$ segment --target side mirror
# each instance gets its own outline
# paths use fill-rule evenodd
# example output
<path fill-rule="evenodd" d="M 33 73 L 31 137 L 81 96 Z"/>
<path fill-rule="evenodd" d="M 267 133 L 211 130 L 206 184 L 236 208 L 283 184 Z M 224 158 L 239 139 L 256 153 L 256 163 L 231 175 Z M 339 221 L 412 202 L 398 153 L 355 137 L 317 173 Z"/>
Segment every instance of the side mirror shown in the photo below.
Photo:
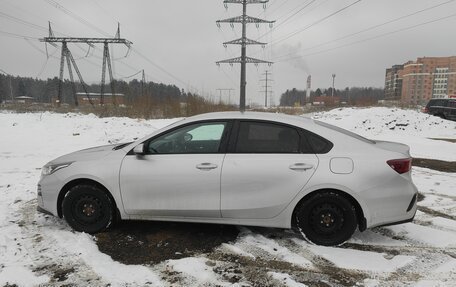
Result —
<path fill-rule="evenodd" d="M 183 137 L 184 142 L 188 142 L 192 140 L 193 138 L 193 136 L 191 134 L 187 133 L 185 133 Z"/>
<path fill-rule="evenodd" d="M 133 149 L 133 152 L 137 155 L 143 155 L 145 154 L 144 149 L 144 144 L 142 143 L 138 145 Z"/>

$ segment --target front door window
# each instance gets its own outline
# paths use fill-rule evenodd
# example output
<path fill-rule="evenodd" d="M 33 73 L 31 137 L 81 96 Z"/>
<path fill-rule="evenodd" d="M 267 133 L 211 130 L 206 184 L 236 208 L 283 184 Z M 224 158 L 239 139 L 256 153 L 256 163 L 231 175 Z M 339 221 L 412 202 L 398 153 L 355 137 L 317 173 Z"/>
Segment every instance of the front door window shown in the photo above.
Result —
<path fill-rule="evenodd" d="M 203 123 L 195 124 L 183 127 L 160 136 L 154 139 L 147 144 L 146 151 L 150 154 L 189 154 L 202 153 L 207 154 L 214 153 L 218 153 L 220 148 L 222 137 L 226 126 L 226 122 L 213 122 L 209 123 Z"/>

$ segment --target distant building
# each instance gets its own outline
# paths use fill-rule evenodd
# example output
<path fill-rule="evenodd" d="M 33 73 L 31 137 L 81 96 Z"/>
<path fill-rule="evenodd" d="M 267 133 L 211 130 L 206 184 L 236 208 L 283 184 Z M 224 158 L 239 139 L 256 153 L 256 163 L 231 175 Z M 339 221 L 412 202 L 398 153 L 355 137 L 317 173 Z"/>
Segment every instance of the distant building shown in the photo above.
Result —
<path fill-rule="evenodd" d="M 99 93 L 88 93 L 89 96 L 86 95 L 86 93 L 76 93 L 78 100 L 79 105 L 91 105 L 91 101 L 93 105 L 100 105 L 101 101 L 101 94 Z M 110 93 L 105 93 L 103 96 L 103 103 L 106 105 L 112 105 L 114 104 L 119 106 L 123 106 L 125 105 L 124 96 L 123 94 L 117 93 L 113 95 Z"/>
<path fill-rule="evenodd" d="M 36 101 L 34 99 L 33 97 L 24 96 L 20 96 L 15 98 L 15 102 L 21 104 L 30 104 Z"/>
<path fill-rule="evenodd" d="M 456 56 L 451 57 L 427 57 L 419 58 L 415 61 L 410 61 L 402 65 L 396 65 L 386 70 L 385 83 L 385 99 L 400 99 L 402 103 L 409 104 L 425 104 L 430 98 L 446 98 L 456 96 Z"/>
<path fill-rule="evenodd" d="M 338 105 L 340 102 L 340 97 L 334 96 L 335 97 L 330 96 L 322 95 L 324 96 L 319 96 L 314 98 L 312 104 L 312 105 L 317 106 L 331 106 Z"/>
<path fill-rule="evenodd" d="M 401 99 L 402 87 L 402 78 L 399 77 L 399 72 L 403 69 L 404 65 L 394 65 L 393 67 L 386 70 L 385 83 L 385 99 L 388 100 L 392 100 L 397 101 Z"/>

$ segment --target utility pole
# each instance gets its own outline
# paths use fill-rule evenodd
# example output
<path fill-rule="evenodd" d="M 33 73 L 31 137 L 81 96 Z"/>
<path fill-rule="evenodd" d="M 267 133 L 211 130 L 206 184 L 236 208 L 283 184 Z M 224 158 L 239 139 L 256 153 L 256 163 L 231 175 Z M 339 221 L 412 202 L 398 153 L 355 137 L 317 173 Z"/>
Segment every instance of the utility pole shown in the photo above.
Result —
<path fill-rule="evenodd" d="M 74 59 L 68 47 L 67 43 L 84 43 L 89 45 L 89 49 L 95 45 L 93 44 L 104 44 L 102 70 L 100 105 L 104 105 L 104 91 L 106 68 L 107 65 L 110 79 L 112 99 L 113 104 L 115 104 L 115 100 L 114 81 L 112 71 L 111 61 L 108 44 L 124 44 L 130 49 L 132 42 L 129 41 L 120 37 L 120 26 L 119 24 L 115 38 L 86 38 L 64 37 L 55 37 L 49 22 L 49 36 L 41 39 L 39 41 L 54 45 L 61 42 L 62 46 L 60 65 L 58 96 L 58 106 L 60 106 L 62 99 L 62 90 L 65 58 L 67 63 L 74 96 L 74 102 L 76 106 L 78 106 L 78 102 L 75 83 L 73 77 L 71 66 L 72 65 L 77 74 L 86 95 L 92 105 L 93 105 L 85 83 Z"/>
<path fill-rule="evenodd" d="M 219 91 L 219 103 L 222 103 L 222 92 L 224 91 L 228 91 L 229 93 L 229 99 L 228 104 L 230 104 L 231 98 L 231 91 L 235 90 L 231 88 L 220 88 L 215 90 Z"/>
<path fill-rule="evenodd" d="M 332 74 L 332 97 L 334 97 L 335 91 L 334 93 L 335 84 L 335 80 L 336 74 Z"/>
<path fill-rule="evenodd" d="M 143 68 L 142 73 L 141 88 L 141 96 L 144 96 L 144 92 L 145 78 L 145 73 Z"/>
<path fill-rule="evenodd" d="M 216 62 L 217 65 L 224 63 L 232 64 L 237 63 L 241 63 L 240 88 L 240 110 L 241 112 L 245 111 L 246 91 L 246 63 L 252 63 L 256 65 L 260 63 L 272 64 L 272 62 L 265 61 L 253 58 L 247 57 L 246 52 L 247 45 L 260 45 L 264 46 L 267 44 L 252 40 L 247 38 L 246 34 L 247 24 L 250 23 L 255 23 L 257 26 L 261 23 L 269 23 L 271 27 L 275 21 L 269 21 L 253 17 L 247 15 L 247 5 L 252 4 L 261 4 L 266 5 L 270 0 L 224 0 L 225 7 L 229 4 L 242 4 L 243 8 L 243 14 L 239 16 L 217 21 L 217 24 L 220 28 L 220 23 L 229 23 L 232 25 L 235 23 L 242 23 L 242 38 L 223 43 L 225 47 L 227 44 L 241 45 L 241 57 L 234 58 Z"/>
<path fill-rule="evenodd" d="M 273 86 L 269 86 L 268 83 L 268 82 L 273 80 L 268 77 L 269 76 L 272 74 L 270 72 L 266 70 L 262 75 L 266 77 L 265 78 L 260 80 L 265 82 L 265 85 L 262 87 L 266 89 L 263 91 L 261 91 L 265 93 L 265 103 L 264 105 L 266 109 L 268 105 L 268 97 L 270 92 L 272 92 L 273 91 L 268 91 L 268 88 L 270 88 Z M 271 106 L 271 103 L 270 104 Z"/>
<path fill-rule="evenodd" d="M 12 76 L 10 75 L 9 74 L 9 78 L 10 94 L 11 100 L 13 103 L 13 93 L 12 82 L 12 78 L 11 80 Z"/>

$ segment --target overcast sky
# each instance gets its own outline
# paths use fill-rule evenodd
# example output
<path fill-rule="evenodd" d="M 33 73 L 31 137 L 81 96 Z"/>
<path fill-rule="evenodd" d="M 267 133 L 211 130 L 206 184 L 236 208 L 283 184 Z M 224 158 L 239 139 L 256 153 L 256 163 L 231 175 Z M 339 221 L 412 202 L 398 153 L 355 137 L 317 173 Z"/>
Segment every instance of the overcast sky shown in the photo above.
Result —
<path fill-rule="evenodd" d="M 118 45 L 113 48 L 115 78 L 128 77 L 144 68 L 147 80 L 175 85 L 186 90 L 197 91 L 208 97 L 219 98 L 218 88 L 233 88 L 231 101 L 238 100 L 240 65 L 223 65 L 219 67 L 214 62 L 240 56 L 240 46 L 223 47 L 222 43 L 240 37 L 241 31 L 239 24 L 233 28 L 228 24 L 217 27 L 215 21 L 241 15 L 241 5 L 230 4 L 226 11 L 222 0 L 136 0 L 132 1 L 110 0 L 0 0 L 0 69 L 14 75 L 44 78 L 58 76 L 60 49 L 48 46 L 50 58 L 46 60 L 45 45 L 36 39 L 47 36 L 47 21 L 51 21 L 56 36 L 93 37 L 114 36 L 119 21 L 121 25 L 121 36 L 133 42 L 134 50 L 126 57 L 128 48 Z M 266 25 L 248 27 L 248 38 L 272 43 L 264 48 L 249 46 L 247 54 L 252 57 L 275 62 L 274 66 L 262 65 L 249 65 L 247 71 L 247 102 L 263 102 L 262 74 L 267 70 L 271 72 L 274 82 L 270 83 L 277 103 L 281 94 L 291 88 L 305 89 L 307 75 L 312 74 L 312 88 L 331 86 L 331 74 L 336 74 L 336 88 L 359 86 L 383 87 L 385 68 L 424 56 L 455 56 L 456 1 L 436 0 L 363 0 L 333 16 L 323 20 L 327 16 L 357 1 L 353 0 L 271 0 L 266 10 L 259 4 L 248 6 L 248 15 L 277 21 L 273 30 Z M 87 45 L 70 46 L 86 82 L 92 83 L 100 82 L 101 77 L 102 47 L 87 52 Z M 369 28 L 440 4 L 447 3 L 440 6 L 374 29 Z M 407 28 L 448 16 L 452 17 L 411 29 Z M 368 30 L 350 37 L 344 37 L 364 30 Z M 224 92 L 223 97 L 228 101 L 228 92 Z M 19 36 L 33 37 L 27 40 Z M 125 80 L 142 77 L 138 75 Z"/>

